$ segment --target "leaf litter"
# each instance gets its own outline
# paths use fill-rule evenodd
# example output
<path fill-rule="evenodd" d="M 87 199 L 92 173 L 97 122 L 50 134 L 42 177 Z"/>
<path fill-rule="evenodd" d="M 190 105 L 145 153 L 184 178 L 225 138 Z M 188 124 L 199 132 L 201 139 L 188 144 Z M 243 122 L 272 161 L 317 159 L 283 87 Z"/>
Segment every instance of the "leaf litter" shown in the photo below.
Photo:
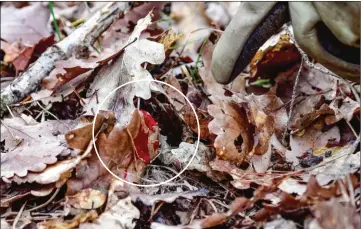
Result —
<path fill-rule="evenodd" d="M 320 70 L 322 66 L 316 63 L 316 67 L 300 66 L 301 55 L 285 29 L 272 37 L 260 49 L 250 63 L 248 69 L 227 86 L 216 83 L 210 70 L 211 55 L 221 32 L 234 14 L 233 5 L 229 3 L 137 3 L 98 37 L 88 56 L 74 55 L 66 60 L 57 60 L 53 69 L 34 92 L 21 102 L 8 106 L 9 114 L 1 120 L 1 228 L 251 228 L 262 226 L 267 229 L 284 228 L 359 228 L 360 191 L 359 187 L 359 136 L 360 108 L 354 86 Z M 54 35 L 50 36 L 49 11 L 46 4 L 32 3 L 20 6 L 2 5 L 2 57 L 8 67 L 1 71 L 14 78 L 29 68 L 45 50 L 54 43 Z M 54 3 L 56 19 L 63 37 L 81 28 L 81 24 L 103 6 L 99 4 L 68 3 Z M 199 118 L 200 132 L 192 109 L 184 97 L 170 87 L 146 81 L 130 84 L 110 95 L 101 108 L 100 104 L 112 90 L 129 81 L 157 79 L 174 86 L 190 100 Z M 151 185 L 171 179 L 187 166 L 196 148 L 198 133 L 201 137 L 195 157 L 183 174 L 164 185 L 153 187 L 136 187 L 116 179 L 103 167 L 96 152 L 111 172 L 126 181 L 144 185 Z M 302 67 L 293 108 L 290 101 L 298 68 Z M 35 16 L 38 24 L 30 24 L 20 19 Z M 93 125 L 95 138 L 91 138 Z"/>

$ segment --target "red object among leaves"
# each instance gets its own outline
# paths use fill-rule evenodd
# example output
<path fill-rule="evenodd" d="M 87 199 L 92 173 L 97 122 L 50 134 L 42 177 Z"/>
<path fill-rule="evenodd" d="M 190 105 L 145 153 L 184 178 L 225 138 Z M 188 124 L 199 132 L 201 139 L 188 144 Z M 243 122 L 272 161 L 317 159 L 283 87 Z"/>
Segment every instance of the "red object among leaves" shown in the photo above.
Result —
<path fill-rule="evenodd" d="M 148 112 L 140 110 L 141 113 L 144 119 L 144 122 L 141 122 L 140 128 L 138 133 L 134 140 L 134 144 L 136 149 L 137 158 L 138 157 L 144 162 L 147 164 L 151 162 L 150 152 L 148 151 L 152 150 L 153 152 L 157 150 L 159 146 L 159 142 L 157 140 L 153 142 L 152 143 L 150 138 L 149 140 L 149 135 L 154 131 L 153 127 L 158 125 L 158 124 L 154 119 Z"/>

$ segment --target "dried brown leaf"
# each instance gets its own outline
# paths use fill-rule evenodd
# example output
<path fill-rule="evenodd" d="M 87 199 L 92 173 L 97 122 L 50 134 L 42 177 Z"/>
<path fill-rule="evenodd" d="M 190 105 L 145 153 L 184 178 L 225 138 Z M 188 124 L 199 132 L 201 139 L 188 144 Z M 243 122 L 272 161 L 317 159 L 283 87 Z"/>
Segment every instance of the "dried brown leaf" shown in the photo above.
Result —
<path fill-rule="evenodd" d="M 122 178 L 132 182 L 138 182 L 141 174 L 144 170 L 146 166 L 157 154 L 157 150 L 159 145 L 158 138 L 159 129 L 156 123 L 149 113 L 142 111 L 134 110 L 132 114 L 131 119 L 126 127 L 122 127 L 118 124 L 109 127 L 99 134 L 96 142 L 96 146 L 103 161 L 111 169 Z M 101 176 L 107 173 L 106 169 L 103 167 L 94 151 L 93 151 L 90 157 L 84 163 L 80 164 L 76 170 L 76 177 L 69 180 L 67 184 L 68 188 L 67 193 L 74 193 L 90 185 Z M 91 131 L 87 126 L 84 127 Z M 87 133 L 91 135 L 91 132 Z"/>
<path fill-rule="evenodd" d="M 140 213 L 138 209 L 133 205 L 131 201 L 131 197 L 127 197 L 119 200 L 106 211 L 100 215 L 98 219 L 97 219 L 92 223 L 85 223 L 80 225 L 79 229 L 94 229 L 115 228 L 119 227 L 122 228 L 128 228 L 130 229 L 135 227 L 134 219 L 140 219 Z"/>
<path fill-rule="evenodd" d="M 1 51 L 2 49 L 5 53 L 5 55 L 3 61 L 9 63 L 13 61 L 21 52 L 21 45 L 17 42 L 11 43 L 11 44 L 6 42 L 2 40 L 0 41 Z"/>
<path fill-rule="evenodd" d="M 61 154 L 65 155 L 70 153 L 63 140 L 63 135 L 67 130 L 66 126 L 74 125 L 75 122 L 71 121 L 47 121 L 34 125 L 26 125 L 24 121 L 20 118 L 14 118 L 10 119 L 5 119 L 2 121 L 1 136 L 1 140 L 5 140 L 5 150 L 9 151 L 6 153 L 2 153 L 1 162 L 1 177 L 10 178 L 16 175 L 20 177 L 25 177 L 28 173 L 28 171 L 37 172 L 41 172 L 50 164 L 54 164 L 57 160 L 57 156 Z"/>
<path fill-rule="evenodd" d="M 72 196 L 66 196 L 66 204 L 68 204 L 75 208 L 86 209 L 94 209 L 99 208 L 105 204 L 106 199 L 106 195 L 102 192 L 97 190 L 89 189 L 84 189 Z"/>
<path fill-rule="evenodd" d="M 312 229 L 317 228 L 314 224 L 318 224 L 319 228 L 326 229 L 357 229 L 361 226 L 360 222 L 360 218 L 355 207 L 350 202 L 343 203 L 339 202 L 336 198 L 332 198 L 331 200 L 317 203 L 313 210 L 315 219 L 310 223 L 309 228 Z"/>
<path fill-rule="evenodd" d="M 217 135 L 215 140 L 214 145 L 216 149 L 217 155 L 226 160 L 241 162 L 252 152 L 254 141 L 253 137 L 254 131 L 254 126 L 249 123 L 246 113 L 245 109 L 237 104 L 233 102 L 227 101 L 219 101 L 217 105 L 209 105 L 208 110 L 209 114 L 215 118 L 209 123 L 208 127 L 211 132 Z M 237 149 L 235 142 L 239 137 L 240 135 L 243 141 L 241 150 Z"/>
<path fill-rule="evenodd" d="M 54 34 L 47 37 L 40 39 L 37 43 L 32 46 L 28 46 L 24 48 L 21 52 L 12 62 L 17 72 L 22 72 L 33 62 L 49 47 L 55 43 L 55 36 Z"/>
<path fill-rule="evenodd" d="M 55 229 L 70 229 L 75 228 L 80 225 L 86 222 L 95 220 L 98 216 L 97 212 L 94 210 L 92 210 L 85 213 L 81 213 L 81 214 L 76 216 L 72 219 L 63 221 L 63 220 L 56 219 L 45 221 L 42 222 L 37 225 L 39 229 L 50 229 L 48 228 Z"/>

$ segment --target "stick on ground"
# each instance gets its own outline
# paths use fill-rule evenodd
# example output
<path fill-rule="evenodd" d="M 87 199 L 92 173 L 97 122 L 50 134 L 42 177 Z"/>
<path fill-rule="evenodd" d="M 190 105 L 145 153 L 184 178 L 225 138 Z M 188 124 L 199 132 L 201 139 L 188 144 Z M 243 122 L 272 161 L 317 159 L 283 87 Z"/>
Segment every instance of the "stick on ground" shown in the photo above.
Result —
<path fill-rule="evenodd" d="M 41 83 L 42 79 L 46 77 L 55 67 L 55 62 L 59 60 L 65 60 L 73 55 L 77 58 L 86 58 L 89 54 L 89 48 L 104 31 L 111 25 L 113 21 L 124 15 L 124 12 L 129 9 L 131 5 L 127 2 L 111 2 L 93 16 L 86 22 L 66 38 L 50 47 L 24 72 L 9 85 L 1 91 L 0 116 L 1 118 L 7 111 L 7 105 L 19 102 L 38 88 Z"/>

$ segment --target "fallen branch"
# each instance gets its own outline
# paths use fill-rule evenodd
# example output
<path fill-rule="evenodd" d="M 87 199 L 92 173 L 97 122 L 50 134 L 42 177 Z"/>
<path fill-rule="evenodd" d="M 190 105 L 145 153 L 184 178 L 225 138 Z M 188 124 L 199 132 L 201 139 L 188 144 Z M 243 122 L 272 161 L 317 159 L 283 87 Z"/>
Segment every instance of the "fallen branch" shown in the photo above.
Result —
<path fill-rule="evenodd" d="M 74 55 L 77 59 L 89 57 L 89 48 L 96 40 L 112 23 L 115 20 L 123 15 L 125 11 L 129 9 L 131 5 L 127 2 L 113 2 L 106 5 L 103 9 L 98 12 L 80 27 L 67 37 L 61 41 L 48 48 L 32 65 L 9 85 L 1 91 L 0 114 L 1 118 L 5 114 L 8 105 L 19 102 L 38 88 L 41 83 L 42 79 L 46 77 L 55 67 L 55 62 L 59 60 L 64 60 Z"/>

